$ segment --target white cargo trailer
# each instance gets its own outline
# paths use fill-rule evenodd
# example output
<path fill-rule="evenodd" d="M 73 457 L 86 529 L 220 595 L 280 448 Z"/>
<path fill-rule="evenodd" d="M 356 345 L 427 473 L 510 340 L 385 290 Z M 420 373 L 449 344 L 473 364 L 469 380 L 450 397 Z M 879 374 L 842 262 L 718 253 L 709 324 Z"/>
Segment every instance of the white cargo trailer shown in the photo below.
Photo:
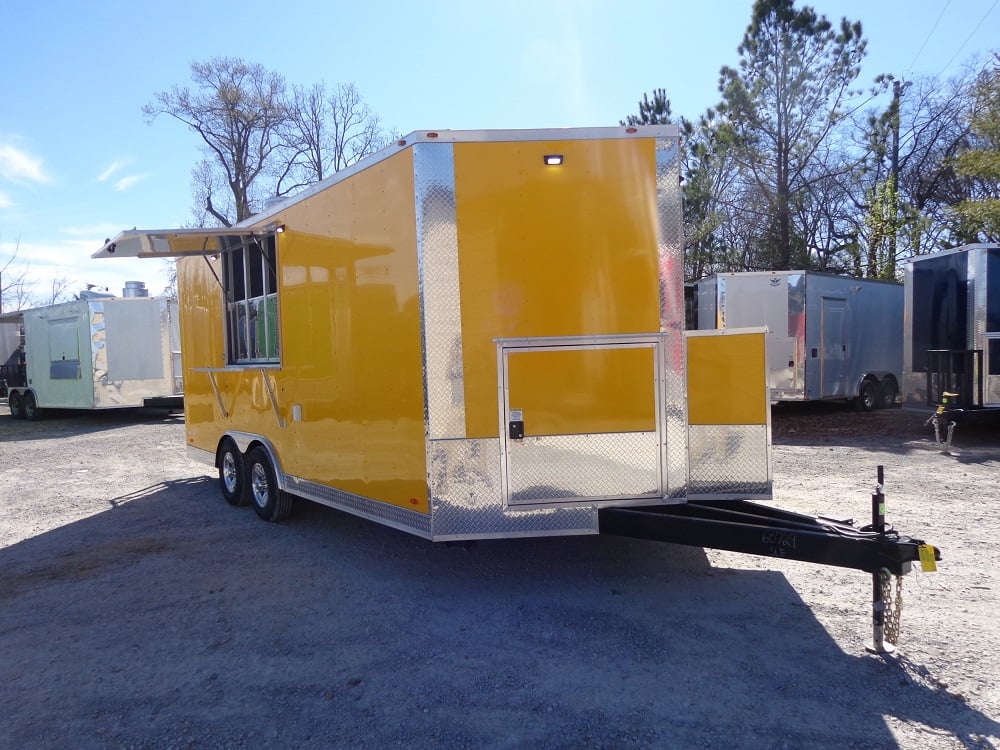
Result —
<path fill-rule="evenodd" d="M 175 299 L 142 297 L 93 297 L 0 315 L 0 323 L 23 325 L 24 382 L 9 386 L 8 405 L 14 419 L 35 419 L 43 408 L 85 409 L 89 410 L 153 406 L 181 408 L 182 404 L 183 382 L 180 360 L 177 304 Z"/>
<path fill-rule="evenodd" d="M 769 381 L 772 401 L 800 401 L 830 399 L 854 400 L 864 410 L 894 406 L 900 390 L 902 368 L 903 312 L 904 287 L 896 283 L 800 271 L 718 273 L 695 283 L 697 329 L 703 330 L 766 326 Z"/>

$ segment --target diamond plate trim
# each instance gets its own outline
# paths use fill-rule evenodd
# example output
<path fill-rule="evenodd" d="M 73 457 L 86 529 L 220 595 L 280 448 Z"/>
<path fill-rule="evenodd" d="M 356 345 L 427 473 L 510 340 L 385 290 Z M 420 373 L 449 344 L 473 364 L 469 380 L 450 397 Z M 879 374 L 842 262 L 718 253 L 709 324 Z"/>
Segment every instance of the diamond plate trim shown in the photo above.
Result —
<path fill-rule="evenodd" d="M 767 425 L 690 425 L 688 429 L 689 443 L 689 497 L 700 497 L 764 495 L 771 496 L 771 478 L 770 455 Z"/>
<path fill-rule="evenodd" d="M 549 536 L 598 533 L 596 508 L 578 506 L 537 509 L 505 510 L 502 498 L 499 438 L 476 440 L 433 441 L 430 445 L 428 475 L 431 497 L 434 540 L 496 537 Z"/>
<path fill-rule="evenodd" d="M 664 473 L 667 497 L 682 498 L 687 494 L 687 435 L 685 429 L 687 418 L 684 364 L 684 349 L 683 332 L 685 328 L 683 286 L 683 214 L 680 175 L 679 142 L 678 138 L 661 138 L 656 141 L 656 171 L 658 227 L 658 261 L 660 292 L 660 329 L 663 334 L 663 398 L 666 420 L 666 444 Z"/>
<path fill-rule="evenodd" d="M 284 478 L 287 491 L 297 496 L 395 528 L 427 538 L 431 538 L 431 516 L 336 489 L 286 474 Z"/>
<path fill-rule="evenodd" d="M 425 416 L 428 436 L 432 439 L 465 437 L 464 382 L 454 164 L 453 146 L 448 143 L 420 143 L 413 147 L 417 247 L 422 311 L 422 335 L 425 358 L 424 372 Z"/>
<path fill-rule="evenodd" d="M 509 448 L 509 501 L 511 505 L 558 501 L 601 500 L 619 497 L 659 497 L 657 470 L 659 455 L 656 432 L 549 436 L 527 438 L 522 441 L 511 441 Z"/>

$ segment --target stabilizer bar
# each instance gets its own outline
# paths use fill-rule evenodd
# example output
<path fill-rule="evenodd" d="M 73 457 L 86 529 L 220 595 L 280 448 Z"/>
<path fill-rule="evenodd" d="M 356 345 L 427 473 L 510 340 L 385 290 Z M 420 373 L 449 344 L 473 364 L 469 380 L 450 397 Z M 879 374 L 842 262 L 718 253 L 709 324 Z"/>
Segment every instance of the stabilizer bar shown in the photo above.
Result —
<path fill-rule="evenodd" d="M 881 534 L 872 527 L 856 528 L 851 521 L 808 516 L 761 505 L 745 500 L 723 500 L 719 501 L 691 501 L 675 505 L 601 508 L 598 512 L 600 533 L 605 533 L 850 568 L 876 574 L 885 569 L 896 576 L 909 572 L 911 562 L 920 559 L 919 551 L 924 542 L 887 531 Z M 940 559 L 940 550 L 933 548 L 936 561 Z"/>

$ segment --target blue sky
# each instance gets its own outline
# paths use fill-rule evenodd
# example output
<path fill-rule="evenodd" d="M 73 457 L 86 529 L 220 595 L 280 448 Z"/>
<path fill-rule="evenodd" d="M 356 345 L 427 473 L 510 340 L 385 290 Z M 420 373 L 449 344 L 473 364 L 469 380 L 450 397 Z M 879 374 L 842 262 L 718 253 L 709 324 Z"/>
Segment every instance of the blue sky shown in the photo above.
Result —
<path fill-rule="evenodd" d="M 170 228 L 191 224 L 191 169 L 199 158 L 197 136 L 167 117 L 146 125 L 140 109 L 158 92 L 190 83 L 189 64 L 216 56 L 239 56 L 284 74 L 290 83 L 353 83 L 386 126 L 403 133 L 424 129 L 528 128 L 613 125 L 635 111 L 642 93 L 665 87 L 675 114 L 694 118 L 716 102 L 719 67 L 738 63 L 737 49 L 750 18 L 751 0 L 528 0 L 392 2 L 183 0 L 154 4 L 113 0 L 4 3 L 0 15 L 4 36 L 0 55 L 0 268 L 15 250 L 41 294 L 56 276 L 70 279 L 72 292 L 91 282 L 120 294 L 125 280 L 142 280 L 158 295 L 167 281 L 163 261 L 91 260 L 104 239 L 125 228 Z M 1000 49 L 1000 0 L 817 0 L 809 4 L 832 20 L 860 20 L 870 47 L 859 82 L 867 85 L 880 72 L 906 77 L 956 74 L 970 59 Z"/>

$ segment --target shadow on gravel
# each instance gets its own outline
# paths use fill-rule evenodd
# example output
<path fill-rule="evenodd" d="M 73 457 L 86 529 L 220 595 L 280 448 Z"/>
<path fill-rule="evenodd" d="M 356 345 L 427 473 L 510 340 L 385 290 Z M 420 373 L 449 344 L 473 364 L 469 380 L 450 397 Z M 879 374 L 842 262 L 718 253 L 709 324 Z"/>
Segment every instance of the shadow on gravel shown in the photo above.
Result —
<path fill-rule="evenodd" d="M 225 506 L 214 481 L 202 477 L 157 485 L 110 501 L 109 511 L 0 549 L 0 652 L 3 656 L 1 747 L 75 747 L 441 747 L 567 748 L 700 747 L 710 748 L 897 747 L 884 717 L 922 724 L 969 747 L 996 747 L 1000 726 L 905 662 L 842 652 L 781 572 L 712 568 L 703 550 L 635 540 L 596 536 L 437 544 L 315 505 L 300 502 L 291 521 L 277 526 L 258 521 L 252 510 Z M 867 626 L 867 612 L 834 614 L 859 619 L 859 631 Z"/>
<path fill-rule="evenodd" d="M 66 409 L 47 409 L 37 421 L 14 420 L 7 411 L 0 411 L 0 443 L 7 439 L 28 440 L 49 439 L 90 434 L 119 428 L 123 426 L 151 422 L 185 421 L 183 413 L 159 408 L 127 408 L 95 411 L 86 411 Z"/>
<path fill-rule="evenodd" d="M 853 446 L 868 447 L 891 453 L 906 454 L 918 451 L 932 451 L 944 449 L 936 443 L 933 427 L 925 423 L 930 415 L 928 411 L 896 408 L 862 413 L 838 402 L 803 402 L 799 403 L 782 403 L 772 406 L 771 415 L 772 438 L 774 445 L 833 446 Z M 982 462 L 988 460 L 1000 460 L 1000 432 L 994 424 L 961 424 L 956 428 L 952 443 L 952 453 L 962 462 Z M 940 435 L 942 442 L 947 435 L 943 430 Z"/>

